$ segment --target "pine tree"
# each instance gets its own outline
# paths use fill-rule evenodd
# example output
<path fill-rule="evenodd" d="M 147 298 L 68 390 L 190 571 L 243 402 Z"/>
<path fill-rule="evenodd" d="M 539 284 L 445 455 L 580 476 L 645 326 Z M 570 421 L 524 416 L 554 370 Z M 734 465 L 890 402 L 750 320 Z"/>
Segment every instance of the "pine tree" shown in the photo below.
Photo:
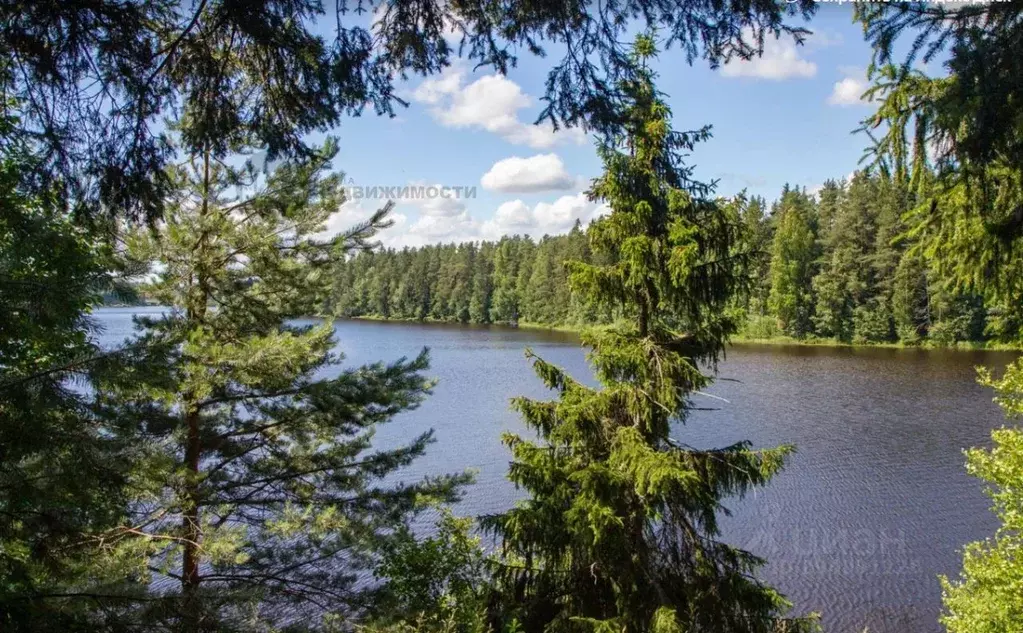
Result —
<path fill-rule="evenodd" d="M 485 518 L 484 526 L 500 537 L 506 557 L 500 573 L 508 603 L 529 631 L 770 631 L 777 625 L 786 605 L 780 594 L 752 577 L 761 560 L 719 541 L 717 513 L 724 498 L 766 483 L 781 466 L 789 447 L 756 452 L 746 442 L 716 450 L 696 450 L 670 437 L 688 415 L 691 395 L 711 380 L 698 369 L 698 362 L 714 362 L 736 325 L 724 309 L 741 280 L 736 274 L 744 257 L 733 252 L 738 220 L 710 201 L 693 194 L 703 190 L 691 181 L 680 157 L 699 137 L 672 132 L 667 109 L 646 66 L 654 46 L 651 38 L 640 37 L 634 53 L 642 71 L 621 87 L 627 101 L 621 137 L 607 140 L 600 152 L 605 168 L 589 195 L 610 205 L 611 214 L 593 222 L 588 231 L 594 252 L 608 256 L 607 264 L 569 263 L 572 288 L 604 306 L 624 306 L 624 319 L 612 327 L 587 330 L 582 337 L 601 387 L 592 388 L 530 353 L 537 375 L 559 395 L 553 402 L 518 398 L 513 403 L 542 441 L 535 443 L 510 433 L 504 437 L 514 456 L 508 477 L 531 496 L 505 514 Z"/>
<path fill-rule="evenodd" d="M 531 322 L 545 324 L 557 323 L 558 308 L 557 279 L 562 263 L 558 261 L 555 241 L 546 235 L 538 244 L 528 280 L 522 299 L 522 319 Z"/>
<path fill-rule="evenodd" d="M 141 432 L 153 457 L 139 470 L 144 493 L 133 506 L 132 534 L 140 535 L 154 580 L 173 579 L 180 587 L 146 617 L 188 631 L 256 628 L 258 620 L 275 620 L 284 606 L 315 606 L 327 615 L 360 608 L 365 590 L 356 580 L 372 562 L 375 550 L 426 500 L 451 498 L 459 478 L 444 478 L 394 486 L 382 481 L 421 454 L 433 435 L 425 431 L 407 445 L 374 449 L 371 440 L 375 426 L 420 402 L 431 386 L 421 373 L 427 366 L 426 352 L 411 360 L 339 370 L 331 323 L 307 325 L 289 320 L 315 311 L 315 298 L 329 281 L 328 271 L 347 250 L 366 247 L 373 232 L 385 226 L 387 207 L 348 233 L 326 241 L 314 237 L 342 201 L 342 178 L 327 171 L 335 150 L 332 143 L 307 160 L 286 163 L 264 176 L 249 163 L 237 168 L 206 153 L 192 157 L 170 176 L 176 192 L 158 234 L 142 231 L 130 241 L 133 254 L 161 265 L 153 296 L 171 309 L 165 317 L 142 320 L 142 343 L 162 342 L 167 350 L 158 370 L 104 396 L 135 411 L 145 423 Z"/>
<path fill-rule="evenodd" d="M 822 257 L 826 259 L 837 245 L 835 239 L 835 227 L 836 219 L 840 214 L 840 210 L 844 202 L 847 182 L 845 180 L 839 181 L 830 179 L 825 181 L 820 191 L 817 195 L 818 203 L 818 235 L 820 244 L 818 248 Z"/>

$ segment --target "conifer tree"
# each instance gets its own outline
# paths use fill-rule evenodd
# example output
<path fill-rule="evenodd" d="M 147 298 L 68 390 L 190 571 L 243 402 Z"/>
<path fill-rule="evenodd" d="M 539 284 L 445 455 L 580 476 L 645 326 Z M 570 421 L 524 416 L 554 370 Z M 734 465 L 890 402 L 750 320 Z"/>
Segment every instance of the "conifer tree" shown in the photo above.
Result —
<path fill-rule="evenodd" d="M 912 343 L 917 343 L 927 336 L 930 323 L 930 313 L 927 274 L 926 268 L 918 255 L 905 253 L 895 271 L 892 295 L 892 308 L 896 331 L 901 341 Z"/>
<path fill-rule="evenodd" d="M 545 236 L 537 246 L 533 265 L 531 269 L 526 291 L 522 296 L 522 319 L 536 323 L 551 324 L 557 322 L 558 307 L 559 299 L 556 285 L 558 269 L 562 268 L 562 263 L 557 260 L 554 241 L 549 237 Z"/>
<path fill-rule="evenodd" d="M 762 315 L 766 313 L 768 296 L 770 291 L 769 279 L 772 233 L 770 218 L 766 216 L 766 203 L 763 198 L 753 197 L 744 203 L 741 208 L 746 237 L 749 242 L 749 247 L 752 263 L 754 277 L 748 300 L 749 312 L 754 315 Z"/>
<path fill-rule="evenodd" d="M 818 226 L 819 250 L 823 258 L 827 258 L 836 245 L 834 232 L 836 219 L 839 215 L 846 192 L 846 180 L 837 181 L 830 179 L 825 181 L 817 195 L 818 205 Z"/>
<path fill-rule="evenodd" d="M 812 204 L 801 191 L 786 187 L 775 211 L 777 222 L 773 240 L 770 270 L 771 284 L 769 306 L 784 332 L 799 339 L 812 332 L 813 298 L 811 285 L 815 270 L 815 228 L 812 213 Z"/>
<path fill-rule="evenodd" d="M 395 484 L 392 476 L 422 453 L 432 434 L 424 431 L 405 446 L 374 447 L 371 442 L 375 426 L 416 405 L 429 392 L 426 351 L 413 360 L 341 369 L 330 322 L 310 325 L 289 320 L 313 313 L 334 264 L 348 250 L 368 247 L 373 232 L 387 225 L 386 207 L 349 232 L 333 238 L 316 237 L 343 200 L 342 178 L 327 171 L 336 147 L 331 143 L 307 160 L 286 163 L 265 175 L 248 163 L 238 168 L 207 153 L 193 156 L 170 175 L 176 191 L 157 234 L 142 231 L 130 241 L 135 256 L 161 265 L 152 296 L 171 309 L 164 317 L 141 320 L 143 343 L 163 342 L 168 350 L 157 371 L 104 395 L 145 422 L 140 432 L 152 456 L 139 473 L 142 494 L 133 507 L 133 521 L 125 532 L 137 537 L 156 586 L 178 585 L 145 618 L 183 631 L 251 629 L 279 617 L 284 607 L 314 607 L 322 614 L 346 614 L 363 606 L 365 587 L 355 581 L 374 560 L 374 551 L 426 500 L 452 498 L 459 477 Z"/>
<path fill-rule="evenodd" d="M 111 433 L 103 418 L 96 414 L 92 387 L 102 381 L 117 380 L 137 369 L 132 349 L 100 349 L 92 337 L 97 325 L 87 312 L 100 303 L 100 292 L 112 289 L 114 257 L 109 248 L 71 220 L 53 191 L 34 195 L 20 186 L 38 167 L 38 160 L 15 132 L 16 120 L 8 114 L 8 103 L 0 100 L 0 630 L 14 632 L 97 630 L 101 625 L 98 614 L 112 605 L 121 606 L 129 596 L 116 587 L 132 570 L 122 566 L 101 547 L 102 537 L 121 524 L 130 489 L 130 472 L 137 453 L 132 443 Z"/>
<path fill-rule="evenodd" d="M 469 321 L 476 323 L 489 323 L 493 292 L 493 267 L 495 248 L 493 243 L 485 242 L 480 247 L 472 273 L 472 292 L 469 305 Z"/>
<path fill-rule="evenodd" d="M 490 320 L 501 323 L 516 323 L 519 315 L 519 298 L 517 292 L 517 283 L 518 271 L 521 261 L 521 250 L 518 238 L 504 238 L 498 244 L 495 251 L 493 273 L 493 295 L 491 305 Z"/>
<path fill-rule="evenodd" d="M 607 139 L 600 151 L 605 170 L 590 191 L 591 198 L 606 202 L 612 211 L 588 228 L 592 248 L 607 259 L 603 264 L 569 263 L 571 287 L 598 304 L 622 309 L 624 318 L 610 328 L 586 330 L 582 337 L 601 387 L 595 389 L 530 353 L 537 375 L 559 396 L 553 402 L 519 398 L 513 403 L 541 440 L 535 443 L 512 433 L 504 437 L 514 456 L 508 477 L 530 496 L 507 513 L 484 518 L 484 526 L 499 536 L 506 557 L 498 575 L 525 631 L 770 631 L 777 625 L 787 604 L 779 594 L 754 578 L 760 559 L 720 541 L 717 516 L 724 498 L 766 483 L 781 466 L 789 447 L 757 451 L 744 442 L 716 450 L 698 450 L 672 438 L 691 410 L 690 397 L 711 380 L 698 368 L 701 362 L 713 364 L 736 326 L 725 307 L 739 284 L 745 257 L 733 251 L 739 218 L 698 194 L 706 190 L 691 180 L 681 158 L 704 133 L 688 134 L 671 131 L 667 108 L 646 65 L 655 48 L 651 37 L 640 37 L 633 49 L 640 73 L 621 87 L 628 98 L 620 137 Z"/>

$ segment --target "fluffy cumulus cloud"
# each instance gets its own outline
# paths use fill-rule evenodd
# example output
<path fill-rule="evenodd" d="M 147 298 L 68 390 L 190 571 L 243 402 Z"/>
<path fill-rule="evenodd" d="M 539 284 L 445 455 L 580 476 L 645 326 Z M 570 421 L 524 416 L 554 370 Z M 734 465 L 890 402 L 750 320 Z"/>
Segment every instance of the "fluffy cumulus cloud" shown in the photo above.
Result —
<path fill-rule="evenodd" d="M 344 203 L 337 212 L 328 217 L 324 230 L 314 237 L 321 239 L 328 239 L 346 231 L 368 219 L 384 202 L 377 204 L 373 201 L 362 200 L 358 201 L 351 200 Z M 393 223 L 391 227 L 379 233 L 377 237 L 381 243 L 389 246 L 400 243 L 400 236 L 406 232 L 409 218 L 404 214 L 396 211 L 390 214 L 389 218 Z"/>
<path fill-rule="evenodd" d="M 461 188 L 446 187 L 438 184 L 433 185 L 420 181 L 415 181 L 401 189 L 402 196 L 395 199 L 395 203 L 410 205 L 417 208 L 423 215 L 435 217 L 454 217 L 466 212 L 466 207 Z"/>
<path fill-rule="evenodd" d="M 404 245 L 419 245 L 431 243 L 473 241 L 479 239 L 479 225 L 466 211 L 455 216 L 445 217 L 423 215 L 416 221 L 409 226 L 405 235 L 395 235 L 395 241 Z"/>
<path fill-rule="evenodd" d="M 589 201 L 583 193 L 563 196 L 552 202 L 541 202 L 531 206 L 520 200 L 507 201 L 500 205 L 491 219 L 479 221 L 466 212 L 450 217 L 422 215 L 412 224 L 405 223 L 386 232 L 392 234 L 383 242 L 389 246 L 417 246 L 433 243 L 444 243 L 489 240 L 497 240 L 506 235 L 529 235 L 537 239 L 545 234 L 552 235 L 564 233 L 570 230 L 577 220 L 584 225 L 608 211 L 607 206 Z"/>
<path fill-rule="evenodd" d="M 595 203 L 587 199 L 586 194 L 580 194 L 562 196 L 552 203 L 540 202 L 531 207 L 519 199 L 503 203 L 495 213 L 494 218 L 483 223 L 481 227 L 481 234 L 486 239 L 497 239 L 503 235 L 525 234 L 537 237 L 547 234 L 559 234 L 570 230 L 577 220 L 585 225 L 594 219 L 608 212 L 606 205 Z"/>
<path fill-rule="evenodd" d="M 429 78 L 420 83 L 411 95 L 412 100 L 429 106 L 431 115 L 444 126 L 455 128 L 481 129 L 498 135 L 511 143 L 537 148 L 549 148 L 567 142 L 579 144 L 585 141 L 585 133 L 577 128 L 563 128 L 556 131 L 548 122 L 537 125 L 521 120 L 519 111 L 533 106 L 533 99 L 523 92 L 518 84 L 499 74 L 489 74 L 467 83 L 468 73 L 463 65 L 453 65 L 437 76 Z"/>
<path fill-rule="evenodd" d="M 867 100 L 863 99 L 863 94 L 869 87 L 863 69 L 845 67 L 838 70 L 845 76 L 839 81 L 834 83 L 832 91 L 827 100 L 827 104 L 845 107 L 868 104 Z"/>
<path fill-rule="evenodd" d="M 379 233 L 377 238 L 384 246 L 397 248 L 437 243 L 495 240 L 507 235 L 529 235 L 537 239 L 546 234 L 553 235 L 568 232 L 578 220 L 584 225 L 609 211 L 606 205 L 590 202 L 582 192 L 574 195 L 565 195 L 551 202 L 541 202 L 531 205 L 519 199 L 503 202 L 490 219 L 482 220 L 473 217 L 460 200 L 456 206 L 434 201 L 420 201 L 416 204 L 409 200 L 395 199 L 398 206 L 390 216 L 395 225 Z M 365 220 L 387 201 L 364 198 L 347 202 L 327 220 L 325 230 L 316 236 L 323 239 L 334 236 Z"/>
<path fill-rule="evenodd" d="M 484 188 L 497 191 L 519 193 L 564 190 L 572 188 L 576 183 L 576 179 L 569 175 L 560 157 L 553 153 L 539 154 L 527 158 L 511 157 L 498 161 L 482 176 L 481 183 Z"/>
<path fill-rule="evenodd" d="M 801 56 L 801 49 L 790 36 L 784 36 L 777 38 L 767 36 L 764 40 L 762 54 L 749 60 L 735 59 L 722 66 L 721 72 L 724 77 L 743 77 L 772 80 L 782 80 L 796 78 L 811 78 L 816 75 L 817 65 Z M 746 31 L 747 42 L 751 40 L 751 32 Z"/>
<path fill-rule="evenodd" d="M 524 232 L 532 229 L 534 225 L 534 217 L 532 209 L 525 203 L 521 200 L 513 200 L 501 204 L 495 213 L 494 224 L 503 228 L 512 230 L 509 232 L 514 233 L 518 230 Z"/>

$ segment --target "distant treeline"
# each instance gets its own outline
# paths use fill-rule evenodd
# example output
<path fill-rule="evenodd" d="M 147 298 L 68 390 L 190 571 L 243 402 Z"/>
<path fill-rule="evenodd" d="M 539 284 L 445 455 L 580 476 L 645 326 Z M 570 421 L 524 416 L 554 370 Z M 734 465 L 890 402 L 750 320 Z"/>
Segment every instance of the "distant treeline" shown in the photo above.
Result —
<path fill-rule="evenodd" d="M 859 172 L 849 181 L 827 181 L 816 194 L 787 186 L 771 206 L 759 197 L 729 201 L 738 206 L 737 219 L 745 227 L 743 249 L 752 253 L 752 285 L 736 307 L 747 314 L 742 335 L 751 338 L 827 339 L 855 343 L 932 343 L 941 345 L 984 341 L 1017 342 L 1020 331 L 1019 310 L 985 301 L 983 297 L 952 285 L 917 245 L 911 218 L 913 196 L 884 178 Z M 555 326 L 574 326 L 610 321 L 615 315 L 601 314 L 572 295 L 568 288 L 564 260 L 594 261 L 584 229 L 577 225 L 569 234 L 535 240 L 517 235 L 492 242 L 437 245 L 362 253 L 338 267 L 330 310 L 339 316 L 480 323 L 528 323 Z"/>

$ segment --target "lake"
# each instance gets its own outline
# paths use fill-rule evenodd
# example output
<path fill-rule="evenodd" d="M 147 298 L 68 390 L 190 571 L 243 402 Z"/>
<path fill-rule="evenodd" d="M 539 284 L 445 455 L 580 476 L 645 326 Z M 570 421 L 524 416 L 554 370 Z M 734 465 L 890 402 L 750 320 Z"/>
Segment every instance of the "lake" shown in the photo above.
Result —
<path fill-rule="evenodd" d="M 769 486 L 728 504 L 734 513 L 724 521 L 725 540 L 769 559 L 763 576 L 790 597 L 799 612 L 820 612 L 827 631 L 839 633 L 929 633 L 943 630 L 936 621 L 941 607 L 938 574 L 957 575 L 964 543 L 991 535 L 997 524 L 979 482 L 965 475 L 963 448 L 989 444 L 989 431 L 1005 422 L 989 391 L 975 383 L 975 366 L 986 365 L 1000 370 L 1018 355 L 1012 353 L 793 346 L 739 346 L 731 347 L 719 369 L 721 378 L 697 404 L 718 410 L 696 412 L 688 424 L 672 435 L 691 445 L 710 448 L 749 438 L 759 448 L 791 442 L 799 451 Z M 347 363 L 353 365 L 414 355 L 424 346 L 431 348 L 431 375 L 439 380 L 433 396 L 417 410 L 400 416 L 378 433 L 382 443 L 410 437 L 429 427 L 436 430 L 437 441 L 407 476 L 473 468 L 478 480 L 467 492 L 457 512 L 474 516 L 503 510 L 520 495 L 504 478 L 509 456 L 499 439 L 502 432 L 525 430 L 507 401 L 517 394 L 543 398 L 545 391 L 522 354 L 526 346 L 580 378 L 591 375 L 573 334 L 498 327 L 342 321 L 335 330 Z M 132 333 L 131 314 L 156 308 L 111 308 L 98 311 L 103 343 L 116 343 Z"/>

